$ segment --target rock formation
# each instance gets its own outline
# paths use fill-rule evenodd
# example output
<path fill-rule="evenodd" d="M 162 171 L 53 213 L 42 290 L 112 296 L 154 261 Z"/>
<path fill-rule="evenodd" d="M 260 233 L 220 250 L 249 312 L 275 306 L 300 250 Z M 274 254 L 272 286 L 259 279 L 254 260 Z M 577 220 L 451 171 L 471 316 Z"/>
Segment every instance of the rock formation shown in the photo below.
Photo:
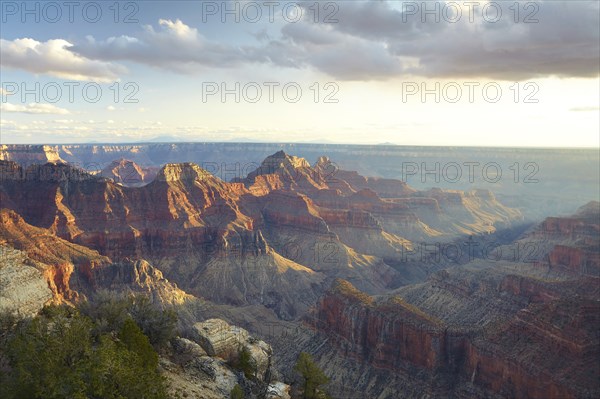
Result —
<path fill-rule="evenodd" d="M 0 282 L 6 299 L 26 313 L 32 313 L 49 301 L 73 303 L 101 289 L 146 293 L 160 303 L 204 306 L 191 334 L 172 343 L 178 358 L 162 358 L 161 364 L 167 377 L 198 397 L 224 397 L 235 384 L 246 381 L 229 364 L 244 347 L 257 367 L 257 379 L 265 379 L 272 360 L 290 381 L 295 354 L 302 349 L 313 353 L 333 380 L 329 386 L 335 397 L 389 397 L 427 395 L 434 397 L 594 397 L 600 394 L 596 379 L 599 369 L 592 359 L 599 351 L 597 331 L 600 265 L 598 203 L 588 204 L 572 217 L 549 218 L 514 241 L 502 241 L 502 234 L 522 222 L 521 214 L 485 190 L 414 189 L 401 180 L 366 177 L 337 167 L 323 156 L 312 167 L 307 160 L 278 151 L 248 173 L 228 183 L 195 163 L 165 163 L 150 183 L 143 169 L 128 161 L 118 161 L 99 175 L 64 163 L 20 165 L 11 161 L 0 161 L 0 247 L 5 255 L 0 263 Z M 493 244 L 467 256 L 439 261 L 430 252 L 408 261 L 405 254 L 419 251 L 423 244 L 462 245 L 466 239 L 471 244 Z M 289 335 L 273 342 L 256 333 L 266 321 L 285 327 Z M 130 184 L 124 177 L 133 172 L 145 184 Z M 285 393 L 287 387 L 273 384 L 272 389 Z M 105 156 L 114 150 L 103 146 Z"/>
<path fill-rule="evenodd" d="M 422 389 L 433 395 L 472 397 L 584 398 L 598 396 L 600 388 L 597 378 L 600 368 L 597 357 L 600 352 L 600 287 L 597 275 L 587 273 L 590 267 L 595 270 L 599 247 L 590 248 L 588 242 L 598 227 L 598 211 L 589 205 L 574 217 L 548 219 L 515 242 L 514 247 L 540 249 L 542 260 L 531 261 L 518 257 L 497 256 L 496 260 L 478 259 L 459 267 L 438 271 L 422 284 L 404 286 L 388 296 L 374 297 L 364 294 L 345 281 L 336 281 L 305 321 L 329 340 L 318 353 L 323 361 L 336 362 L 339 356 L 377 368 L 380 372 L 356 383 L 356 388 L 377 396 L 384 392 L 373 388 L 373 379 L 406 376 L 393 384 L 409 391 Z M 584 259 L 579 251 L 558 267 L 556 263 L 557 251 L 562 251 L 567 241 L 575 249 L 583 245 L 590 254 Z M 354 378 L 351 372 L 337 372 L 340 379 Z M 508 245 L 495 250 L 508 254 Z M 430 382 L 434 377 L 441 383 L 436 386 Z M 549 228 L 550 238 L 542 234 Z"/>
<path fill-rule="evenodd" d="M 33 262 L 25 253 L 0 244 L 0 311 L 4 311 L 25 316 L 35 315 L 43 306 L 51 302 L 53 298 L 53 293 L 49 286 L 42 272 L 34 266 Z"/>
<path fill-rule="evenodd" d="M 2 273 L 6 275 L 7 293 L 19 289 L 15 284 L 34 284 L 39 287 L 39 276 L 43 277 L 51 296 L 44 301 L 34 299 L 39 296 L 46 298 L 46 289 L 35 292 L 28 290 L 21 291 L 10 294 L 22 297 L 19 301 L 26 301 L 29 296 L 38 306 L 50 301 L 58 303 L 79 301 L 81 295 L 86 297 L 100 289 L 108 289 L 118 292 L 132 292 L 143 293 L 158 301 L 166 303 L 182 303 L 187 295 L 164 278 L 161 272 L 143 260 L 123 259 L 116 263 L 92 249 L 67 241 L 56 236 L 49 230 L 29 225 L 21 217 L 13 211 L 2 209 L 0 213 L 0 245 L 7 256 L 1 258 Z M 10 280 L 8 273 L 14 274 Z M 16 257 L 10 254 L 21 254 Z M 24 283 L 17 282 L 25 279 Z"/>
<path fill-rule="evenodd" d="M 121 159 L 112 162 L 101 170 L 100 175 L 104 177 L 109 178 L 116 182 L 126 186 L 139 186 L 154 180 L 157 174 L 150 171 L 144 170 L 134 162 L 126 159 Z"/>
<path fill-rule="evenodd" d="M 172 392 L 195 398 L 228 398 L 235 384 L 243 387 L 249 397 L 284 398 L 290 399 L 290 386 L 273 378 L 274 371 L 271 364 L 272 349 L 269 344 L 252 336 L 244 329 L 220 319 L 208 319 L 194 324 L 191 334 L 192 340 L 179 337 L 173 340 L 173 352 L 170 357 L 161 359 L 161 366 L 163 373 L 170 382 Z M 235 367 L 241 350 L 246 350 L 249 355 L 249 363 L 254 371 L 252 376 Z"/>
<path fill-rule="evenodd" d="M 6 145 L 0 144 L 0 160 L 15 162 L 24 166 L 28 166 L 32 164 L 57 163 L 66 163 L 60 156 L 56 148 L 52 146 L 44 145 Z"/>
<path fill-rule="evenodd" d="M 257 339 L 249 335 L 248 331 L 242 328 L 236 326 L 232 326 L 223 320 L 219 319 L 209 319 L 194 325 L 194 335 L 196 340 L 209 356 L 214 356 L 222 358 L 228 361 L 232 361 L 238 357 L 241 350 L 245 349 L 249 352 L 251 365 L 252 363 L 256 369 L 256 377 L 263 381 L 269 365 L 270 357 L 272 353 L 271 347 L 263 341 Z"/>

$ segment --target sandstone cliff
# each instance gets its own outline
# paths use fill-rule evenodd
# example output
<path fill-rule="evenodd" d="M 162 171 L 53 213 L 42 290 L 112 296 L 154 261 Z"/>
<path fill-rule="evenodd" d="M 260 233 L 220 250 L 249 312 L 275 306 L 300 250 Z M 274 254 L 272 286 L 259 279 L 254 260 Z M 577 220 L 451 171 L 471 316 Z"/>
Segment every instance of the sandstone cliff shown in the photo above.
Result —
<path fill-rule="evenodd" d="M 42 164 L 50 162 L 53 163 L 66 163 L 60 156 L 56 148 L 46 145 L 0 145 L 0 160 L 8 161 L 12 161 L 20 164 L 26 166 L 33 164 Z"/>
<path fill-rule="evenodd" d="M 17 264 L 9 256 L 0 258 L 0 264 L 3 268 L 3 273 L 17 273 L 10 278 L 6 277 L 8 285 L 14 284 L 21 279 L 20 275 L 27 273 L 32 278 L 38 275 L 32 270 L 28 270 L 32 267 L 42 276 L 51 295 L 52 301 L 56 303 L 67 302 L 75 302 L 94 293 L 99 289 L 109 289 L 119 292 L 132 292 L 143 293 L 162 303 L 182 303 L 188 296 L 163 277 L 162 273 L 144 260 L 124 259 L 115 263 L 110 259 L 89 248 L 69 242 L 56 236 L 49 230 L 29 225 L 16 212 L 3 209 L 0 213 L 0 245 L 9 253 L 16 251 L 27 257 Z M 19 293 L 20 296 L 31 297 L 31 301 L 36 302 L 35 298 L 40 295 L 44 296 L 45 289 L 38 293 L 27 290 Z"/>
<path fill-rule="evenodd" d="M 404 392 L 410 397 L 420 390 L 434 396 L 504 398 L 589 398 L 598 396 L 600 388 L 597 378 L 600 368 L 597 358 L 600 351 L 600 339 L 597 333 L 600 328 L 600 286 L 597 275 L 586 273 L 589 267 L 594 269 L 598 248 L 588 245 L 596 233 L 599 213 L 593 205 L 572 217 L 554 218 L 534 228 L 513 244 L 497 248 L 493 256 L 475 260 L 462 266 L 441 270 L 433 274 L 423 283 L 405 286 L 386 296 L 374 297 L 366 295 L 344 281 L 336 282 L 306 319 L 306 323 L 327 338 L 327 342 L 313 349 L 325 364 L 340 364 L 340 358 L 351 359 L 365 375 L 354 383 L 354 387 L 375 396 L 388 397 L 383 390 L 375 388 L 377 381 L 387 377 L 392 390 Z M 344 393 L 342 381 L 359 377 L 351 371 L 341 371 L 333 366 L 325 366 L 334 376 L 334 390 Z M 565 243 L 569 244 L 568 259 L 559 259 Z M 536 261 L 529 259 L 531 247 L 540 252 Z M 582 247 L 588 257 L 582 258 Z M 380 370 L 374 373 L 369 367 Z"/>

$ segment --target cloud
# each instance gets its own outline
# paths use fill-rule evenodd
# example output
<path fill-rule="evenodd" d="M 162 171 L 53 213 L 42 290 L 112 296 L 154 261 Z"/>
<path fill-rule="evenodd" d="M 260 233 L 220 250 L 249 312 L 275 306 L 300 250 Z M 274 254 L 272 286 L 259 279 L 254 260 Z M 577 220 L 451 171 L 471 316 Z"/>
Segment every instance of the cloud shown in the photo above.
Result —
<path fill-rule="evenodd" d="M 88 59 L 71 51 L 73 44 L 63 39 L 54 39 L 44 42 L 40 42 L 30 38 L 22 38 L 11 41 L 0 39 L 0 64 L 5 67 L 23 70 L 36 74 L 43 74 L 64 79 L 86 81 L 109 82 L 118 79 L 119 75 L 127 72 L 125 67 L 108 62 Z"/>
<path fill-rule="evenodd" d="M 71 113 L 66 109 L 55 106 L 51 104 L 31 103 L 24 105 L 16 105 L 14 104 L 6 103 L 0 105 L 0 109 L 4 112 L 11 113 L 41 114 L 58 114 L 63 115 Z"/>
<path fill-rule="evenodd" d="M 540 6 L 534 16 L 538 23 L 524 23 L 523 19 L 532 11 L 524 7 L 531 2 L 520 2 L 521 15 L 518 24 L 510 7 L 515 7 L 513 2 L 501 3 L 503 17 L 496 22 L 480 8 L 474 12 L 474 20 L 470 22 L 468 10 L 462 10 L 461 18 L 455 23 L 451 23 L 442 15 L 437 23 L 431 15 L 424 23 L 420 11 L 415 15 L 404 14 L 387 1 L 370 2 L 339 2 L 338 24 L 314 23 L 308 18 L 294 26 L 288 25 L 283 28 L 283 42 L 293 43 L 304 48 L 308 55 L 305 61 L 330 75 L 340 78 L 351 76 L 369 78 L 373 76 L 373 66 L 361 58 L 366 57 L 379 66 L 380 78 L 402 75 L 444 78 L 484 78 L 516 80 L 547 76 L 572 77 L 596 77 L 599 73 L 600 33 L 598 29 L 600 22 L 600 5 L 595 1 L 561 2 L 545 1 L 535 2 Z M 355 52 L 337 52 L 341 48 L 351 48 L 358 45 Z M 322 51 L 309 52 L 319 44 Z M 387 52 L 373 51 L 382 45 Z M 329 57 L 321 56 L 325 52 L 336 55 Z M 368 44 L 360 46 L 361 40 L 366 40 Z M 332 43 L 324 39 L 336 38 Z M 348 74 L 349 69 L 355 69 L 354 73 Z M 309 8 L 310 2 L 302 5 Z"/>
<path fill-rule="evenodd" d="M 478 2 L 473 11 L 474 20 L 470 20 L 470 11 L 461 1 L 461 17 L 454 23 L 448 21 L 455 16 L 442 11 L 437 23 L 431 14 L 423 22 L 421 13 L 413 15 L 402 9 L 404 3 L 382 0 L 370 1 L 337 2 L 336 23 L 324 23 L 322 14 L 319 22 L 314 21 L 313 1 L 299 3 L 305 8 L 304 19 L 295 23 L 283 24 L 278 35 L 266 34 L 266 30 L 259 30 L 254 44 L 235 45 L 208 39 L 196 29 L 179 20 L 160 19 L 156 27 L 147 24 L 136 36 L 114 36 L 102 41 L 91 37 L 67 49 L 82 58 L 109 62 L 125 60 L 183 73 L 193 73 L 209 68 L 229 68 L 258 63 L 284 68 L 311 68 L 341 80 L 382 80 L 400 77 L 519 80 L 551 76 L 566 77 L 595 77 L 599 76 L 600 32 L 600 5 L 597 1 L 559 2 L 554 1 L 518 2 L 493 2 L 502 6 L 502 17 L 496 22 L 482 9 L 486 2 Z M 524 23 L 526 16 L 537 19 L 538 23 Z M 521 11 L 516 22 L 514 11 L 515 7 Z M 410 2 L 424 8 L 423 2 Z M 539 9 L 531 8 L 531 4 L 537 4 Z M 441 10 L 447 5 L 439 2 Z"/>
<path fill-rule="evenodd" d="M 365 38 L 348 36 L 327 26 L 314 24 L 292 24 L 284 26 L 281 32 L 283 36 L 279 39 L 271 41 L 262 48 L 246 49 L 252 61 L 275 64 L 284 67 L 295 68 L 310 67 L 342 80 L 369 80 L 401 75 L 407 67 L 400 57 L 389 53 L 384 43 L 371 41 Z"/>
<path fill-rule="evenodd" d="M 405 77 L 518 80 L 552 76 L 565 77 L 598 77 L 600 67 L 600 16 L 600 3 L 593 1 L 568 2 L 538 1 L 539 9 L 528 7 L 531 2 L 519 2 L 520 17 L 515 23 L 514 2 L 494 2 L 501 5 L 503 16 L 496 23 L 492 12 L 483 12 L 484 2 L 474 9 L 472 21 L 468 9 L 462 8 L 460 16 L 444 13 L 445 2 L 439 2 L 440 12 L 438 23 L 431 14 L 424 20 L 421 12 L 412 15 L 393 1 L 357 1 L 352 2 L 338 2 L 337 23 L 315 23 L 311 2 L 300 3 L 305 9 L 305 18 L 297 23 L 285 25 L 281 31 L 281 37 L 247 51 L 253 61 L 268 62 L 284 67 L 301 67 L 310 66 L 335 78 L 345 80 L 366 80 Z M 539 21 L 536 23 L 523 23 L 526 16 Z M 423 8 L 425 3 L 411 2 Z"/>
<path fill-rule="evenodd" d="M 178 19 L 174 21 L 170 20 L 159 19 L 157 29 L 150 25 L 145 25 L 138 37 L 125 36 L 111 37 L 102 41 L 97 41 L 93 36 L 88 36 L 86 41 L 70 49 L 85 57 L 104 60 L 126 60 L 186 73 L 197 71 L 199 67 L 232 67 L 248 61 L 241 49 L 237 47 L 209 40 L 199 33 L 197 29 L 189 26 Z"/>
<path fill-rule="evenodd" d="M 204 68 L 223 68 L 236 67 L 252 63 L 270 64 L 282 67 L 297 68 L 312 66 L 326 73 L 346 79 L 361 78 L 367 76 L 393 75 L 402 72 L 402 66 L 398 61 L 400 57 L 390 54 L 382 43 L 375 43 L 363 38 L 350 36 L 329 29 L 324 25 L 306 24 L 300 27 L 296 24 L 284 25 L 279 39 L 269 40 L 264 30 L 254 36 L 259 43 L 255 45 L 236 46 L 209 40 L 193 28 L 178 19 L 174 21 L 159 19 L 157 28 L 147 24 L 137 37 L 127 36 L 110 37 L 105 40 L 97 40 L 89 35 L 85 41 L 74 46 L 69 49 L 85 57 L 107 61 L 125 60 L 185 73 L 192 73 Z M 356 57 L 356 53 L 363 53 L 361 57 Z M 354 62 L 348 63 L 350 57 Z"/>

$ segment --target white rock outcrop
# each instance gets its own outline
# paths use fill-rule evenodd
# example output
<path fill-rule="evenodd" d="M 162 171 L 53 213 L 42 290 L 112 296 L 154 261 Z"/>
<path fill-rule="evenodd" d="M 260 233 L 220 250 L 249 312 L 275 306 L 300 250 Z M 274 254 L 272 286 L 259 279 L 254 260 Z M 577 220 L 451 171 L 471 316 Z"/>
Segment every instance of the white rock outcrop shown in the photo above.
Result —
<path fill-rule="evenodd" d="M 27 255 L 21 251 L 5 246 L 0 246 L 0 311 L 6 311 L 23 316 L 28 316 L 36 314 L 45 304 L 52 300 L 52 293 L 45 278 L 41 272 L 35 268 L 27 264 Z"/>
<path fill-rule="evenodd" d="M 220 357 L 226 360 L 231 360 L 237 357 L 240 351 L 245 348 L 250 354 L 250 358 L 256 369 L 256 377 L 262 380 L 269 366 L 269 358 L 272 352 L 271 346 L 265 342 L 253 337 L 249 335 L 248 331 L 240 327 L 229 325 L 226 321 L 219 319 L 208 319 L 208 320 L 194 324 L 196 340 L 209 356 L 213 356 Z"/>

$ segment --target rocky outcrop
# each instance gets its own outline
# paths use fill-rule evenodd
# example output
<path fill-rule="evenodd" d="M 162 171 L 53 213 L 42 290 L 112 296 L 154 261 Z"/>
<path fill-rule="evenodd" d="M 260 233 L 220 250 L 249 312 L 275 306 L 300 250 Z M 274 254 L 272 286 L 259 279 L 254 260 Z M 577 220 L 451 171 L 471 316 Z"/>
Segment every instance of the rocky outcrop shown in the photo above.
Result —
<path fill-rule="evenodd" d="M 598 343 L 597 332 L 600 325 L 600 306 L 597 301 L 567 299 L 539 305 L 520 311 L 508 325 L 492 332 L 488 336 L 476 339 L 467 344 L 465 372 L 471 375 L 471 382 L 507 397 L 566 398 L 595 397 L 600 391 L 596 378 L 600 369 L 597 360 L 600 350 Z"/>
<path fill-rule="evenodd" d="M 597 377 L 600 367 L 596 359 L 600 351 L 600 341 L 597 332 L 600 327 L 600 290 L 597 275 L 582 273 L 580 265 L 584 264 L 594 268 L 597 250 L 588 244 L 595 231 L 596 214 L 588 209 L 585 217 L 569 217 L 580 219 L 577 224 L 553 220 L 552 225 L 571 226 L 564 229 L 553 230 L 549 236 L 539 233 L 547 221 L 529 232 L 510 246 L 502 246 L 496 249 L 510 256 L 474 260 L 462 266 L 441 270 L 431 275 L 424 283 L 402 287 L 389 296 L 375 297 L 366 295 L 345 282 L 337 282 L 320 301 L 307 323 L 325 336 L 333 348 L 316 352 L 324 359 L 337 362 L 335 353 L 381 371 L 367 377 L 375 380 L 400 378 L 395 389 L 407 392 L 426 391 L 435 396 L 467 398 L 472 397 L 590 398 L 598 396 L 600 389 Z M 528 261 L 517 255 L 521 250 L 529 256 L 530 248 L 539 249 L 541 261 Z M 373 382 L 364 381 L 355 385 L 375 396 L 383 395 L 382 391 L 369 388 Z M 352 373 L 337 373 L 339 378 L 352 379 Z M 433 384 L 430 379 L 440 381 L 439 385 Z"/>
<path fill-rule="evenodd" d="M 290 390 L 291 392 L 291 387 L 288 385 L 281 382 L 276 382 L 269 385 L 266 399 L 291 399 Z"/>
<path fill-rule="evenodd" d="M 25 317 L 34 315 L 53 299 L 53 292 L 48 285 L 48 281 L 41 271 L 35 267 L 33 261 L 23 252 L 0 244 L 0 311 L 4 312 L 8 312 Z"/>
<path fill-rule="evenodd" d="M 266 223 L 270 225 L 292 227 L 305 230 L 316 233 L 328 233 L 329 229 L 326 222 L 322 218 L 314 206 L 313 201 L 307 196 L 291 192 L 274 192 L 265 197 L 265 205 L 262 211 L 262 215 Z"/>
<path fill-rule="evenodd" d="M 237 354 L 243 342 L 246 342 L 248 338 L 248 332 L 242 328 L 231 326 L 223 320 L 217 319 L 210 319 L 203 322 L 197 323 L 193 326 L 197 335 L 196 339 L 209 356 L 217 356 L 227 359 L 231 358 Z"/>
<path fill-rule="evenodd" d="M 337 343 L 345 354 L 351 357 L 357 357 L 377 367 L 391 369 L 400 368 L 404 361 L 429 370 L 433 370 L 442 367 L 445 357 L 445 331 L 441 321 L 429 316 L 396 297 L 382 303 L 376 303 L 373 298 L 359 291 L 346 281 L 337 280 L 318 305 L 315 316 L 317 328 L 324 329 L 331 340 Z"/>
<path fill-rule="evenodd" d="M 561 274 L 567 273 L 577 276 L 600 276 L 600 243 L 597 239 L 600 235 L 600 210 L 597 202 L 591 202 L 579 209 L 577 213 L 569 217 L 549 217 L 520 240 L 521 246 L 537 249 L 537 256 L 532 260 L 536 266 Z"/>
<path fill-rule="evenodd" d="M 595 248 L 588 249 L 584 248 L 562 245 L 556 245 L 548 256 L 548 263 L 550 268 L 564 270 L 577 274 L 582 274 L 599 277 L 600 275 L 600 252 Z"/>
<path fill-rule="evenodd" d="M 246 349 L 250 356 L 250 363 L 255 370 L 255 375 L 260 381 L 265 378 L 267 371 L 270 366 L 270 358 L 272 354 L 272 349 L 268 344 L 251 336 L 245 329 L 235 326 L 230 325 L 222 319 L 210 319 L 194 324 L 194 336 L 196 340 L 209 356 L 219 357 L 228 361 L 234 361 L 238 357 L 241 350 Z"/>
<path fill-rule="evenodd" d="M 147 296 L 157 303 L 166 304 L 181 304 L 190 298 L 190 295 L 178 288 L 176 284 L 172 283 L 164 277 L 162 272 L 144 260 L 125 259 L 118 262 L 91 268 L 88 273 L 80 271 L 81 275 L 85 273 L 85 283 L 82 283 L 82 289 L 94 291 L 101 289 L 108 289 L 117 292 L 125 292 L 130 293 L 143 294 Z"/>
<path fill-rule="evenodd" d="M 579 208 L 575 214 L 569 217 L 547 217 L 529 236 L 552 241 L 557 239 L 562 241 L 575 240 L 580 244 L 597 247 L 598 243 L 596 239 L 600 233 L 600 203 L 597 201 L 592 201 Z"/>
<path fill-rule="evenodd" d="M 167 378 L 170 393 L 173 397 L 178 395 L 198 399 L 228 398 L 234 386 L 239 385 L 244 392 L 245 398 L 290 399 L 291 387 L 273 377 L 278 374 L 271 364 L 272 349 L 270 345 L 249 335 L 247 331 L 235 325 L 231 325 L 220 319 L 209 319 L 195 324 L 191 333 L 193 340 L 177 337 L 172 340 L 172 351 L 164 354 L 160 359 L 160 371 Z M 249 363 L 255 372 L 251 375 L 237 367 L 239 352 L 244 349 L 249 353 Z"/>
<path fill-rule="evenodd" d="M 339 226 L 359 228 L 382 230 L 381 224 L 369 213 L 361 210 L 343 210 L 323 208 L 319 210 L 319 214 L 330 227 L 335 227 Z"/>
<path fill-rule="evenodd" d="M 110 263 L 109 259 L 100 255 L 96 252 L 61 239 L 52 234 L 49 230 L 32 226 L 26 223 L 20 215 L 13 211 L 2 209 L 0 213 L 0 244 L 22 251 L 35 262 L 38 269 L 46 279 L 48 286 L 52 293 L 54 301 L 58 303 L 77 300 L 79 293 L 71 286 L 71 280 L 75 267 L 84 267 L 95 264 L 99 265 Z"/>

